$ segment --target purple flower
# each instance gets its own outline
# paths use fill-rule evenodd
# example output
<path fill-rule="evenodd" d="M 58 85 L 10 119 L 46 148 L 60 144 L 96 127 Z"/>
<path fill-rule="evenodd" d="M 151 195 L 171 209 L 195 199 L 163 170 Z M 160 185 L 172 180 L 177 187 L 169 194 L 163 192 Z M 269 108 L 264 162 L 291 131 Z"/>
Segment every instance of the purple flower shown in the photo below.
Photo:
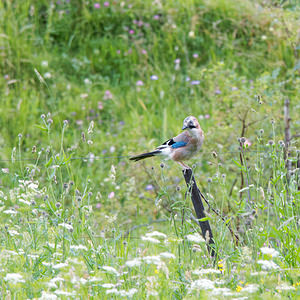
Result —
<path fill-rule="evenodd" d="M 194 58 L 198 58 L 200 56 L 196 53 L 194 53 L 193 56 Z"/>
<path fill-rule="evenodd" d="M 115 194 L 113 191 L 109 193 L 108 198 L 110 199 L 114 198 Z"/>
<path fill-rule="evenodd" d="M 148 184 L 145 189 L 148 191 L 150 191 L 154 189 L 153 185 L 152 184 Z"/>
<path fill-rule="evenodd" d="M 102 203 L 97 203 L 96 206 L 97 209 L 100 209 L 102 205 L 100 204 Z"/>
<path fill-rule="evenodd" d="M 176 64 L 180 64 L 180 59 L 177 59 L 173 62 Z"/>
<path fill-rule="evenodd" d="M 100 7 L 100 3 L 95 3 L 94 6 L 95 9 L 99 9 Z"/>
<path fill-rule="evenodd" d="M 116 53 L 119 54 L 122 52 L 119 50 L 117 50 Z"/>
<path fill-rule="evenodd" d="M 139 80 L 136 82 L 136 86 L 143 86 L 144 85 L 143 81 Z"/>
<path fill-rule="evenodd" d="M 153 74 L 150 78 L 152 79 L 150 80 L 158 80 L 158 76 L 154 75 Z"/>
<path fill-rule="evenodd" d="M 208 115 L 207 113 L 204 117 L 206 118 L 204 119 L 209 119 L 210 117 L 209 113 Z"/>
<path fill-rule="evenodd" d="M 200 81 L 198 80 L 193 80 L 195 81 L 191 81 L 191 85 L 199 85 L 200 83 Z"/>
<path fill-rule="evenodd" d="M 185 81 L 188 82 L 190 81 L 190 77 L 187 76 Z"/>
<path fill-rule="evenodd" d="M 158 15 L 154 15 L 153 19 L 155 20 L 159 20 L 160 18 L 160 16 Z"/>
<path fill-rule="evenodd" d="M 217 89 L 215 90 L 215 94 L 221 94 L 222 93 L 221 90 Z"/>
<path fill-rule="evenodd" d="M 104 95 L 103 98 L 104 100 L 108 100 L 113 98 L 113 97 L 112 93 L 108 90 L 106 90 Z"/>
<path fill-rule="evenodd" d="M 129 29 L 129 34 L 133 35 L 135 32 L 135 31 L 131 29 L 130 31 Z"/>
<path fill-rule="evenodd" d="M 102 4 L 106 7 L 108 7 L 110 5 L 108 1 L 107 1 Z"/>
<path fill-rule="evenodd" d="M 145 55 L 147 54 L 147 51 L 144 49 L 143 50 L 142 48 L 141 53 Z"/>
<path fill-rule="evenodd" d="M 232 87 L 232 91 L 235 91 L 239 89 L 236 87 Z"/>

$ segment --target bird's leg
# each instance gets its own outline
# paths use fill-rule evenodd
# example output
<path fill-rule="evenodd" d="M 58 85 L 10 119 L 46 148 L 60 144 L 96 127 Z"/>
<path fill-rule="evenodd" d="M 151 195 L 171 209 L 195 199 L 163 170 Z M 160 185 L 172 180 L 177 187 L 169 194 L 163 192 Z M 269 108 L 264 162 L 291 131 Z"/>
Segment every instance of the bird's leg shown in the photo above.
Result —
<path fill-rule="evenodd" d="M 178 161 L 177 162 L 183 169 L 184 170 L 190 169 L 190 167 L 183 163 L 184 162 Z"/>

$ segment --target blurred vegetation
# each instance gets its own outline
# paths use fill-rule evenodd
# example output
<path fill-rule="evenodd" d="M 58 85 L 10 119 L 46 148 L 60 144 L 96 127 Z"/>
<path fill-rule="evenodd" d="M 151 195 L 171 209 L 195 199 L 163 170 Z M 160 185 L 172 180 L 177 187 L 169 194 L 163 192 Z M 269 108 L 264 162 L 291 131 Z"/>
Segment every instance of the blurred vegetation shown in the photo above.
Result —
<path fill-rule="evenodd" d="M 53 2 L 45 0 L 5 1 L 0 2 L 0 165 L 2 172 L 0 179 L 1 190 L 8 195 L 19 186 L 19 180 L 39 181 L 43 195 L 48 197 L 44 208 L 52 217 L 52 226 L 75 214 L 83 225 L 86 221 L 96 233 L 122 231 L 133 225 L 166 217 L 171 218 L 182 213 L 182 206 L 190 209 L 191 204 L 184 201 L 185 187 L 181 172 L 177 165 L 168 161 L 162 170 L 159 159 L 154 159 L 136 164 L 128 162 L 128 155 L 150 150 L 179 132 L 184 118 L 190 114 L 197 117 L 205 133 L 205 140 L 202 151 L 191 163 L 201 190 L 241 234 L 243 242 L 255 251 L 270 239 L 285 255 L 283 267 L 299 266 L 299 225 L 296 218 L 299 213 L 299 176 L 295 170 L 299 145 L 297 138 L 293 139 L 288 149 L 294 172 L 291 176 L 286 174 L 284 148 L 279 141 L 284 140 L 284 126 L 283 105 L 286 98 L 290 99 L 291 134 L 299 134 L 300 52 L 300 7 L 298 1 L 260 0 L 194 0 L 178 1 L 142 0 L 109 2 L 60 0 Z M 218 250 L 223 251 L 234 262 L 239 261 L 242 249 L 237 250 L 231 242 L 229 233 L 220 219 L 209 212 Z M 253 231 L 248 231 L 243 218 L 249 211 L 248 203 L 255 212 Z M 77 197 L 93 210 L 93 217 L 85 218 L 86 211 L 82 211 Z M 12 196 L 5 199 L 5 207 L 16 206 L 16 199 Z M 190 230 L 191 224 L 181 227 L 182 237 Z M 247 139 L 242 152 L 239 140 L 243 135 Z M 74 233 L 81 240 L 84 225 Z M 8 215 L 3 222 L 19 223 L 19 219 L 10 220 Z M 97 259 L 88 262 L 90 268 L 98 263 Z M 251 187 L 247 186 L 245 178 L 250 178 Z M 249 202 L 247 191 L 251 190 L 252 198 Z M 57 202 L 62 203 L 62 207 L 56 207 Z M 115 218 L 112 223 L 107 216 Z"/>

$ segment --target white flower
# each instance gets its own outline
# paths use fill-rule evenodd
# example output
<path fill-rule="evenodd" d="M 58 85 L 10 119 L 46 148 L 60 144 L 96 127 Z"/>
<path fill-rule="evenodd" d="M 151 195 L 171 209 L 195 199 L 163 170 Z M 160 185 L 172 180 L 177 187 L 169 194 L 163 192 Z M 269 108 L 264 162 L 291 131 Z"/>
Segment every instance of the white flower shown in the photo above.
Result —
<path fill-rule="evenodd" d="M 248 284 L 250 285 L 246 285 L 242 290 L 242 292 L 253 293 L 257 292 L 259 290 L 259 286 L 256 284 Z"/>
<path fill-rule="evenodd" d="M 90 79 L 86 78 L 85 77 L 84 82 L 86 85 L 90 85 L 92 83 Z"/>
<path fill-rule="evenodd" d="M 253 272 L 249 274 L 252 276 L 261 276 L 259 275 L 264 276 L 265 276 L 269 273 L 265 271 L 260 271 L 258 272 Z"/>
<path fill-rule="evenodd" d="M 129 260 L 125 262 L 125 265 L 132 268 L 133 267 L 140 266 L 141 264 L 142 263 L 140 258 L 134 258 L 133 260 Z"/>
<path fill-rule="evenodd" d="M 289 285 L 285 283 L 283 283 L 279 285 L 275 288 L 278 290 L 295 290 L 295 287 Z"/>
<path fill-rule="evenodd" d="M 260 249 L 262 254 L 264 254 L 268 255 L 272 257 L 277 257 L 279 254 L 279 252 L 272 248 L 267 247 L 263 247 L 261 248 Z"/>
<path fill-rule="evenodd" d="M 57 225 L 65 228 L 68 230 L 73 230 L 73 226 L 67 223 L 62 223 Z"/>
<path fill-rule="evenodd" d="M 275 269 L 279 269 L 279 266 L 275 263 L 272 261 L 262 260 L 257 261 L 258 264 L 261 264 L 262 269 L 265 270 Z"/>
<path fill-rule="evenodd" d="M 55 269 L 60 269 L 68 266 L 68 264 L 66 263 L 60 263 L 53 265 L 52 268 Z"/>
<path fill-rule="evenodd" d="M 88 250 L 86 246 L 79 244 L 81 245 L 71 245 L 70 248 L 72 250 L 76 250 L 74 251 L 79 250 L 83 250 L 87 251 Z"/>
<path fill-rule="evenodd" d="M 48 61 L 42 61 L 41 64 L 42 67 L 48 67 Z"/>
<path fill-rule="evenodd" d="M 17 273 L 7 273 L 5 277 L 4 276 L 4 280 L 14 284 L 19 283 L 23 283 L 26 281 L 24 280 L 22 275 Z"/>
<path fill-rule="evenodd" d="M 143 260 L 148 264 L 152 264 L 159 265 L 161 264 L 161 260 L 159 256 L 146 256 L 142 258 L 144 259 Z"/>
<path fill-rule="evenodd" d="M 200 234 L 196 232 L 197 233 L 187 235 L 186 238 L 188 241 L 196 243 L 200 243 L 205 242 L 205 241 L 201 235 L 200 237 Z"/>
<path fill-rule="evenodd" d="M 103 266 L 102 269 L 110 273 L 112 273 L 116 275 L 117 276 L 119 276 L 120 275 L 118 271 L 114 268 L 110 266 Z"/>
<path fill-rule="evenodd" d="M 191 285 L 190 289 L 193 290 L 204 290 L 213 289 L 215 288 L 214 283 L 214 282 L 208 279 L 203 279 L 205 278 L 197 280 L 196 280 L 191 283 Z"/>
<path fill-rule="evenodd" d="M 52 77 L 52 76 L 50 72 L 47 72 L 44 74 L 44 78 L 49 79 Z"/>
<path fill-rule="evenodd" d="M 106 290 L 106 294 L 113 294 L 118 295 L 118 290 L 115 288 L 111 289 Z"/>
<path fill-rule="evenodd" d="M 159 240 L 151 237 L 143 236 L 140 238 L 144 241 L 147 241 L 155 244 L 159 244 L 161 242 Z"/>
<path fill-rule="evenodd" d="M 173 254 L 168 252 L 163 252 L 159 254 L 160 256 L 161 257 L 170 259 L 174 259 L 177 257 Z"/>
<path fill-rule="evenodd" d="M 17 211 L 10 209 L 6 210 L 2 212 L 6 214 L 11 214 L 12 215 L 17 214 Z"/>
<path fill-rule="evenodd" d="M 132 297 L 136 292 L 137 294 L 138 290 L 134 288 L 131 289 L 127 291 L 125 290 L 118 290 L 115 288 L 111 289 L 110 289 L 106 291 L 106 294 L 112 294 L 117 295 L 123 297 Z"/>
<path fill-rule="evenodd" d="M 56 300 L 57 298 L 58 297 L 54 294 L 45 292 L 46 291 L 42 291 L 42 294 L 40 298 L 37 299 L 44 300 Z"/>
<path fill-rule="evenodd" d="M 101 285 L 103 288 L 112 289 L 116 287 L 116 284 L 109 283 L 105 283 Z"/>
<path fill-rule="evenodd" d="M 96 282 L 104 280 L 103 279 L 99 277 L 92 277 L 88 280 L 91 282 Z"/>
<path fill-rule="evenodd" d="M 215 296 L 217 295 L 230 296 L 232 295 L 232 291 L 228 288 L 224 287 L 226 288 L 214 288 L 212 292 L 211 291 L 211 295 Z"/>
<path fill-rule="evenodd" d="M 8 233 L 12 236 L 17 236 L 21 234 L 15 230 L 8 230 Z"/>
<path fill-rule="evenodd" d="M 150 80 L 158 80 L 158 76 L 154 75 L 153 74 L 150 78 L 152 79 Z"/>
<path fill-rule="evenodd" d="M 74 296 L 77 294 L 73 291 L 74 292 L 69 292 L 61 290 L 56 290 L 54 293 L 58 295 L 69 296 Z"/>
<path fill-rule="evenodd" d="M 146 233 L 145 236 L 147 237 L 151 237 L 164 238 L 164 240 L 167 236 L 166 234 L 156 231 L 152 231 L 154 232 Z"/>
<path fill-rule="evenodd" d="M 212 274 L 221 274 L 221 271 L 219 270 L 209 268 L 207 269 L 202 269 L 194 270 L 192 273 L 196 275 Z"/>

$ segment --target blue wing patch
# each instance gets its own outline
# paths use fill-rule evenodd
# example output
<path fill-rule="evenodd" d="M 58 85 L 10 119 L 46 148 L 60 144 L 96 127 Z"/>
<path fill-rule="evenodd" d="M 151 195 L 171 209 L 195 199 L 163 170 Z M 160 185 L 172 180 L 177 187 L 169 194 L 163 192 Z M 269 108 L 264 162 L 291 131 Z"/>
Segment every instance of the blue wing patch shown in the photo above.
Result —
<path fill-rule="evenodd" d="M 179 142 L 175 142 L 175 143 L 171 145 L 171 148 L 175 149 L 178 148 L 183 147 L 187 145 L 187 142 L 181 141 Z"/>

